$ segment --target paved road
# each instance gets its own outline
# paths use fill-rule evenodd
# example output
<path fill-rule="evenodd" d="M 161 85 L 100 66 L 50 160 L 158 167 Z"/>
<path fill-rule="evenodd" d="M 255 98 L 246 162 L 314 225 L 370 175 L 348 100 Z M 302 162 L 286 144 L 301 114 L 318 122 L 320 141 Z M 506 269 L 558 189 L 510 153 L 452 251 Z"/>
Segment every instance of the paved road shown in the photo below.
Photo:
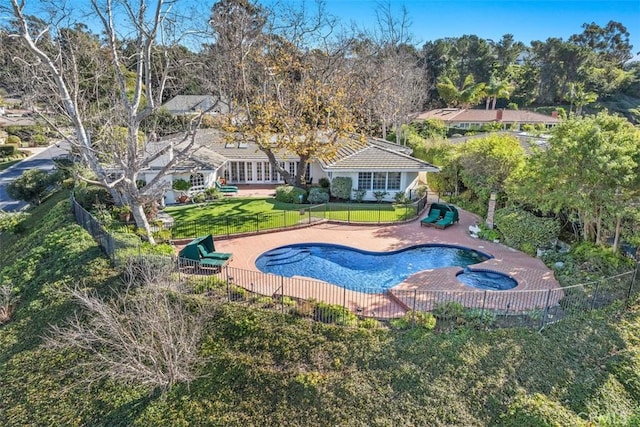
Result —
<path fill-rule="evenodd" d="M 51 171 L 54 167 L 52 159 L 56 157 L 67 153 L 66 146 L 60 146 L 52 145 L 44 149 L 28 149 L 38 153 L 20 162 L 5 170 L 0 172 L 0 210 L 8 212 L 19 211 L 28 205 L 22 201 L 16 201 L 10 198 L 6 191 L 6 186 L 25 171 L 31 169 L 40 169 L 46 171 Z"/>

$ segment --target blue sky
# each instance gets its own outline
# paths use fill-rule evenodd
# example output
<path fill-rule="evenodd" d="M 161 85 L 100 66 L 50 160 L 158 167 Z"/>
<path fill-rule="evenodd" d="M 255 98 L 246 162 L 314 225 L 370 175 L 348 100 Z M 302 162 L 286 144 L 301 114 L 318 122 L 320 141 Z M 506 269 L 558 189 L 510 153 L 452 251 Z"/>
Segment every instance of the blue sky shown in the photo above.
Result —
<path fill-rule="evenodd" d="M 400 16 L 403 4 L 406 8 L 412 22 L 411 29 L 415 44 L 421 45 L 426 41 L 447 37 L 457 37 L 467 34 L 474 34 L 482 38 L 497 40 L 507 33 L 513 34 L 515 39 L 529 45 L 532 40 L 545 40 L 550 37 L 557 37 L 567 40 L 570 35 L 582 33 L 582 24 L 594 22 L 603 27 L 611 20 L 619 22 L 625 25 L 630 34 L 634 54 L 640 51 L 640 0 L 563 0 L 549 1 L 527 0 L 404 0 L 382 0 L 384 5 L 390 4 L 396 16 Z M 369 27 L 375 24 L 375 8 L 380 2 L 373 0 L 326 0 L 327 9 L 346 23 L 353 22 L 362 27 Z"/>

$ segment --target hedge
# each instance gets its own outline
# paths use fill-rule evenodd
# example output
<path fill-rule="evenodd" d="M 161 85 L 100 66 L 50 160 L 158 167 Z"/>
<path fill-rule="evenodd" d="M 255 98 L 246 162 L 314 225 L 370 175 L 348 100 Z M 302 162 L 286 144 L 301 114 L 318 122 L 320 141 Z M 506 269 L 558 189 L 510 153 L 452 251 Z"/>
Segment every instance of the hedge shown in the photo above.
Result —
<path fill-rule="evenodd" d="M 276 193 L 275 200 L 286 203 L 300 203 L 305 201 L 307 193 L 305 189 L 289 185 L 284 185 L 276 188 Z"/>
<path fill-rule="evenodd" d="M 529 212 L 516 207 L 508 207 L 495 211 L 495 225 L 501 233 L 506 244 L 534 256 L 536 248 L 549 246 L 551 242 L 558 238 L 560 227 L 559 223 L 553 218 L 541 218 L 536 216 Z"/>

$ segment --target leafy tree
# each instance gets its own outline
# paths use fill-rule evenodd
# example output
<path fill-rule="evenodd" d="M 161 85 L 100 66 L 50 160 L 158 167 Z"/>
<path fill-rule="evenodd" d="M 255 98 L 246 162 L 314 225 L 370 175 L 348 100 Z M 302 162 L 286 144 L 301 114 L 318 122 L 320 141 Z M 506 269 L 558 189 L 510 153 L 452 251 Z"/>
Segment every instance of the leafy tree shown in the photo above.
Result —
<path fill-rule="evenodd" d="M 589 92 L 585 91 L 583 84 L 579 83 L 570 83 L 568 86 L 568 91 L 564 98 L 571 102 L 569 113 L 572 109 L 575 104 L 576 109 L 575 112 L 579 117 L 582 113 L 582 108 L 586 105 L 595 102 L 598 96 L 595 92 Z"/>
<path fill-rule="evenodd" d="M 491 193 L 498 193 L 504 191 L 504 184 L 513 171 L 519 168 L 524 161 L 524 152 L 517 138 L 506 134 L 493 133 L 485 137 L 468 140 L 461 148 L 461 153 L 459 161 L 462 168 L 460 174 L 461 179 L 465 186 L 470 189 L 482 200 L 488 200 Z"/>
<path fill-rule="evenodd" d="M 229 90 L 233 92 L 234 110 L 225 125 L 227 131 L 255 141 L 268 158 L 272 166 L 289 185 L 303 186 L 308 163 L 315 157 L 332 156 L 341 145 L 344 137 L 355 130 L 353 111 L 348 94 L 349 78 L 341 67 L 343 46 L 326 43 L 322 49 L 308 44 L 317 37 L 326 39 L 333 28 L 321 9 L 316 16 L 308 16 L 295 10 L 289 10 L 290 14 L 278 16 L 258 15 L 270 23 L 264 28 L 256 28 L 250 39 L 243 40 L 244 31 L 236 35 L 236 44 L 256 45 L 242 57 L 230 55 L 226 58 L 239 70 L 241 76 L 240 85 L 229 85 Z M 284 168 L 278 159 L 277 154 L 300 156 L 295 174 Z M 246 5 L 239 4 L 237 8 L 225 9 L 225 13 L 240 14 L 254 13 L 253 9 L 248 10 Z M 237 22 L 238 18 L 230 15 L 229 22 Z M 215 29 L 218 34 L 224 30 L 223 26 Z M 222 16 L 215 22 L 224 22 Z"/>
<path fill-rule="evenodd" d="M 462 85 L 459 89 L 449 77 L 442 77 L 437 85 L 438 93 L 448 106 L 452 106 L 464 108 L 477 104 L 484 95 L 485 83 L 476 83 L 472 74 L 468 74 L 464 80 Z"/>
<path fill-rule="evenodd" d="M 580 34 L 572 35 L 569 40 L 579 46 L 584 46 L 597 54 L 600 59 L 621 66 L 627 61 L 633 57 L 629 33 L 624 25 L 615 21 L 609 21 L 605 27 L 601 27 L 593 22 L 589 24 L 586 23 L 581 27 L 585 30 Z"/>
<path fill-rule="evenodd" d="M 601 241 L 603 224 L 614 221 L 625 212 L 625 207 L 638 203 L 640 195 L 640 131 L 623 118 L 603 112 L 595 116 L 571 117 L 553 129 L 548 149 L 536 152 L 508 185 L 508 194 L 511 199 L 525 203 L 543 212 L 564 213 L 579 226 L 579 237 L 586 241 Z"/>

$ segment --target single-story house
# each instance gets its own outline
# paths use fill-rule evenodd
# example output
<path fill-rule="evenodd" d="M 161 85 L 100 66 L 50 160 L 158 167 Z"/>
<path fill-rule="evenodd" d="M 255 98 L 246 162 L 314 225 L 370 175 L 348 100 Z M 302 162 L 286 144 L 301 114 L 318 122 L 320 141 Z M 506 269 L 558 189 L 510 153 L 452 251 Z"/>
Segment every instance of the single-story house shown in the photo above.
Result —
<path fill-rule="evenodd" d="M 427 111 L 419 114 L 415 116 L 414 121 L 422 121 L 430 119 L 438 119 L 443 121 L 449 128 L 466 129 L 480 129 L 484 125 L 492 123 L 501 123 L 503 129 L 509 129 L 520 130 L 522 126 L 526 124 L 537 125 L 542 125 L 546 128 L 550 128 L 558 124 L 559 120 L 557 112 L 553 112 L 551 116 L 546 115 L 526 110 L 506 110 L 500 109 L 496 110 L 476 109 L 443 108 Z"/>
<path fill-rule="evenodd" d="M 186 115 L 198 113 L 202 111 L 208 111 L 208 114 L 225 114 L 229 112 L 229 107 L 227 102 L 215 96 L 209 95 L 177 95 L 162 105 L 160 106 L 174 116 L 181 115 Z"/>
<path fill-rule="evenodd" d="M 364 143 L 355 137 L 343 139 L 341 147 L 330 158 L 314 159 L 308 164 L 305 176 L 309 183 L 317 183 L 322 178 L 326 178 L 330 181 L 337 177 L 351 177 L 354 189 L 365 190 L 364 200 L 375 200 L 374 192 L 385 190 L 388 194 L 384 200 L 392 201 L 398 192 L 404 192 L 408 197 L 413 198 L 420 183 L 426 183 L 426 172 L 439 172 L 438 167 L 411 156 L 411 149 L 376 138 L 368 138 Z M 196 136 L 196 148 L 189 157 L 178 162 L 164 181 L 166 203 L 170 204 L 175 202 L 177 195 L 171 189 L 171 184 L 174 180 L 183 179 L 190 182 L 193 189 L 199 190 L 213 186 L 218 178 L 224 178 L 227 184 L 257 185 L 262 184 L 278 185 L 284 183 L 283 179 L 270 163 L 265 153 L 253 142 L 228 141 L 222 132 L 212 129 L 200 129 Z M 169 148 L 163 155 L 151 163 L 149 168 L 143 171 L 141 178 L 149 182 L 167 163 L 173 154 L 173 149 Z M 181 137 L 175 137 L 147 143 L 147 151 L 151 154 L 170 147 L 179 148 Z M 299 157 L 291 154 L 281 153 L 276 157 L 281 166 L 292 173 L 297 171 Z"/>

